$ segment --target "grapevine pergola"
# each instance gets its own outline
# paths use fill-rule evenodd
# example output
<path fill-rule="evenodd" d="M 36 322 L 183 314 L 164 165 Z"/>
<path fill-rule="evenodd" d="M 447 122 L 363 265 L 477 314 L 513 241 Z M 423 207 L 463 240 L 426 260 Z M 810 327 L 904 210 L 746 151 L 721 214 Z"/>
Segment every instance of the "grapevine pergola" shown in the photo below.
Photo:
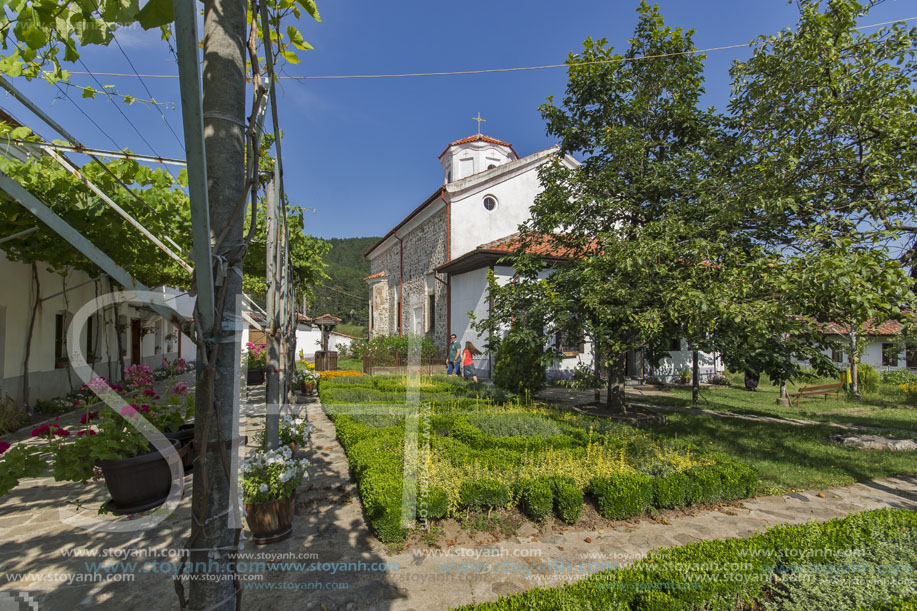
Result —
<path fill-rule="evenodd" d="M 263 330 L 267 338 L 266 441 L 269 448 L 278 447 L 280 410 L 289 404 L 295 350 L 296 300 L 291 252 L 290 220 L 284 190 L 280 130 L 275 89 L 274 56 L 296 57 L 286 46 L 308 49 L 295 27 L 287 28 L 288 43 L 279 43 L 281 14 L 300 11 L 291 2 L 253 1 L 246 16 L 246 3 L 214 1 L 205 4 L 204 89 L 195 3 L 181 0 L 150 0 L 135 18 L 147 29 L 174 22 L 186 160 L 166 159 L 86 147 L 11 83 L 0 77 L 0 85 L 66 141 L 62 144 L 14 130 L 7 139 L 7 155 L 23 160 L 30 158 L 53 159 L 186 273 L 192 274 L 192 289 L 196 297 L 194 316 L 188 319 L 161 302 L 141 297 L 136 299 L 192 337 L 197 345 L 195 447 L 199 453 L 193 488 L 191 534 L 186 544 L 194 573 L 223 575 L 221 580 L 192 579 L 189 599 L 180 581 L 174 581 L 182 609 L 237 609 L 243 593 L 232 562 L 239 545 L 241 519 L 234 456 L 240 441 L 238 429 L 242 322 Z M 186 166 L 192 242 L 189 261 L 171 235 L 160 238 L 66 156 L 70 153 L 88 154 L 118 185 L 145 207 L 151 207 L 100 160 L 104 157 Z M 0 171 L 0 191 L 37 218 L 40 224 L 1 238 L 6 242 L 30 235 L 43 224 L 125 289 L 142 292 L 148 289 L 136 276 L 14 178 Z M 266 237 L 264 310 L 241 292 L 242 262 L 256 231 L 259 196 L 263 191 Z M 253 86 L 251 115 L 244 117 L 244 72 L 250 67 Z M 317 20 L 317 9 L 311 0 L 295 0 Z M 270 106 L 272 138 L 265 138 L 265 120 Z M 244 210 L 250 205 L 249 228 L 243 232 Z M 214 125 L 225 126 L 224 134 L 214 138 Z M 244 170 L 244 180 L 237 184 L 236 168 Z M 208 138 L 217 144 L 216 150 L 207 150 Z M 261 313 L 252 317 L 241 304 Z M 266 156 L 273 144 L 272 159 Z"/>

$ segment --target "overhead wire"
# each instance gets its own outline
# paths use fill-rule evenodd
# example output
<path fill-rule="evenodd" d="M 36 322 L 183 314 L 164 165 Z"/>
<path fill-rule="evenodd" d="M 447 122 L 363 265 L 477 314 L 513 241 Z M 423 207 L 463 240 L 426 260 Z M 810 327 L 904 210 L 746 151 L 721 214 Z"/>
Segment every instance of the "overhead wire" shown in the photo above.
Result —
<path fill-rule="evenodd" d="M 155 98 L 147 86 L 145 80 L 139 74 L 131 59 L 124 50 L 116 36 L 113 36 L 113 40 L 135 74 L 137 74 L 142 86 L 151 100 Z M 164 122 L 178 143 L 182 151 L 185 151 L 184 143 L 179 137 L 163 112 L 158 106 L 155 106 Z"/>
<path fill-rule="evenodd" d="M 277 76 L 277 80 L 333 80 L 356 79 L 395 78 L 437 76 L 452 76 L 542 70 L 546 69 L 569 68 L 572 64 L 562 63 L 535 66 L 513 67 L 455 71 L 377 74 L 338 75 L 288 76 Z M 620 62 L 638 61 L 685 55 L 694 55 L 753 46 L 753 42 L 661 54 L 617 58 L 578 63 L 575 66 L 595 65 Z M 110 72 L 98 72 L 98 76 L 122 77 L 163 78 L 178 78 L 178 75 L 158 74 L 133 74 Z M 860 30 L 916 20 L 917 16 L 853 27 L 856 30 Z M 69 74 L 90 74 L 71 70 Z"/>
<path fill-rule="evenodd" d="M 116 103 L 109 97 L 109 102 L 111 102 L 121 115 L 128 123 L 134 131 L 157 157 L 162 157 L 131 120 L 127 116 L 117 103 Z M 103 91 L 104 87 L 98 79 L 95 74 L 92 73 L 81 58 L 78 58 L 79 63 L 83 66 L 94 81 Z"/>
<path fill-rule="evenodd" d="M 54 83 L 60 93 L 93 125 L 113 144 L 116 149 L 118 148 L 118 144 L 111 135 L 106 132 L 95 120 L 80 107 L 58 83 Z"/>

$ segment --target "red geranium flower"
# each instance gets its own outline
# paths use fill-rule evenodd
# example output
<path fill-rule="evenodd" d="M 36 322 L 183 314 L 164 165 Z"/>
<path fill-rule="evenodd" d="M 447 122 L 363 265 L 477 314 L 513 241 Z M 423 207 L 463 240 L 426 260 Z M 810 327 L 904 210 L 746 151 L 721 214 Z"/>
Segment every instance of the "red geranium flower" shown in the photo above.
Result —
<path fill-rule="evenodd" d="M 0 441 L 0 454 L 2 454 L 6 452 L 11 446 L 11 444 L 5 441 L 1 440 Z"/>
<path fill-rule="evenodd" d="M 80 424 L 86 424 L 91 421 L 96 419 L 100 416 L 98 411 L 92 411 L 87 414 L 83 414 L 80 419 Z"/>
<path fill-rule="evenodd" d="M 95 430 L 91 429 L 87 430 L 82 430 L 78 431 L 77 435 L 80 436 L 87 435 L 87 434 L 91 436 L 98 434 Z"/>

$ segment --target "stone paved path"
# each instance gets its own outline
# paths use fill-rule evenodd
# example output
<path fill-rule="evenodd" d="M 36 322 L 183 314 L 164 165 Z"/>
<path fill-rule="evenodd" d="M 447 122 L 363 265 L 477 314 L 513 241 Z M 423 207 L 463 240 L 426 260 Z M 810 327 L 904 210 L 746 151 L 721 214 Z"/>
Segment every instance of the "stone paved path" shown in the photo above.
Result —
<path fill-rule="evenodd" d="M 341 445 L 336 442 L 334 426 L 315 402 L 300 407 L 316 428 L 309 457 L 313 464 L 312 475 L 298 496 L 294 534 L 287 542 L 258 548 L 248 542 L 243 553 L 282 555 L 284 561 L 298 560 L 307 563 L 298 570 L 273 570 L 262 581 L 246 581 L 245 608 L 251 610 L 310 609 L 321 610 L 436 610 L 470 602 L 492 600 L 503 594 L 575 580 L 592 571 L 626 563 L 654 549 L 706 539 L 747 536 L 777 524 L 824 520 L 872 508 L 899 507 L 917 510 L 917 477 L 906 476 L 833 489 L 751 499 L 741 504 L 677 517 L 664 524 L 647 520 L 612 523 L 594 530 L 548 526 L 543 533 L 527 524 L 510 540 L 476 547 L 453 546 L 438 550 L 391 553 L 369 533 Z M 94 570 L 85 564 L 105 559 L 68 557 L 61 550 L 115 550 L 119 553 L 146 553 L 150 548 L 165 554 L 181 548 L 187 535 L 190 497 L 188 491 L 173 518 L 146 532 L 117 534 L 89 533 L 60 523 L 57 509 L 65 502 L 82 501 L 91 514 L 105 496 L 103 485 L 57 484 L 48 478 L 27 481 L 0 502 L 0 590 L 31 592 L 40 609 L 123 609 L 155 611 L 178 608 L 170 577 L 161 572 L 163 558 L 134 557 L 133 582 L 81 583 L 75 580 Z M 252 436 L 261 421 L 257 402 L 264 394 L 251 393 L 253 403 L 244 408 L 241 433 Z"/>

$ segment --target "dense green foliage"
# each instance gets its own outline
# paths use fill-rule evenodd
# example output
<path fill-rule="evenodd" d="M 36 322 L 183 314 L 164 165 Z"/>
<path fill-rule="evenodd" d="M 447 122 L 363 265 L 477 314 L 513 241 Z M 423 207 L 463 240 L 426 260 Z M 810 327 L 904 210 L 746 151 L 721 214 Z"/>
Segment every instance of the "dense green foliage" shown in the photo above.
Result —
<path fill-rule="evenodd" d="M 629 609 L 679 611 L 683 610 L 752 608 L 845 611 L 864 608 L 894 608 L 895 602 L 915 597 L 915 587 L 909 577 L 917 567 L 917 513 L 903 509 L 883 509 L 854 514 L 846 518 L 794 526 L 779 526 L 745 539 L 703 541 L 680 547 L 660 550 L 628 566 L 592 575 L 574 584 L 548 589 L 537 588 L 493 602 L 458 607 L 468 611 L 551 611 L 559 609 Z M 839 577 L 845 585 L 839 588 Z"/>
<path fill-rule="evenodd" d="M 879 374 L 874 367 L 866 363 L 858 363 L 857 372 L 859 391 L 866 394 L 871 394 L 876 392 L 879 388 L 880 378 Z"/>
<path fill-rule="evenodd" d="M 542 334 L 522 334 L 515 327 L 506 337 L 492 343 L 488 348 L 496 352 L 494 364 L 493 380 L 496 385 L 511 392 L 532 396 L 546 386 L 546 365 Z"/>
<path fill-rule="evenodd" d="M 314 293 L 314 299 L 310 305 L 310 311 L 315 315 L 330 313 L 342 319 L 343 324 L 358 326 L 362 331 L 359 335 L 364 336 L 368 318 L 368 302 L 367 283 L 362 279 L 370 274 L 370 263 L 363 259 L 363 254 L 379 240 L 375 237 L 360 237 L 358 238 L 331 238 L 326 240 L 330 245 L 330 249 L 324 258 L 326 265 L 325 272 L 329 278 Z"/>
<path fill-rule="evenodd" d="M 421 403 L 419 427 L 421 452 L 418 461 L 418 515 L 439 519 L 462 510 L 482 510 L 517 506 L 533 520 L 544 520 L 553 513 L 568 524 L 579 520 L 586 494 L 592 494 L 602 515 L 614 519 L 637 516 L 651 506 L 664 507 L 745 497 L 755 493 L 757 478 L 753 470 L 730 457 L 655 437 L 614 422 L 573 413 L 509 402 L 501 390 L 468 383 L 455 377 L 437 376 L 422 379 L 418 397 Z M 373 531 L 383 541 L 400 541 L 407 533 L 402 524 L 405 449 L 404 420 L 407 411 L 405 378 L 394 376 L 368 376 L 322 380 L 319 393 L 323 406 L 336 425 L 339 440 L 346 451 Z M 687 481 L 680 496 L 654 481 L 684 473 Z"/>
<path fill-rule="evenodd" d="M 360 340 L 352 342 L 351 349 L 354 359 L 361 359 L 368 357 L 374 359 L 374 364 L 379 366 L 394 365 L 397 359 L 401 359 L 401 365 L 407 364 L 405 360 L 409 357 L 409 352 L 413 342 L 419 349 L 421 358 L 432 358 L 436 352 L 436 346 L 430 338 L 422 336 L 401 335 L 403 336 L 377 336 L 370 340 Z"/>

